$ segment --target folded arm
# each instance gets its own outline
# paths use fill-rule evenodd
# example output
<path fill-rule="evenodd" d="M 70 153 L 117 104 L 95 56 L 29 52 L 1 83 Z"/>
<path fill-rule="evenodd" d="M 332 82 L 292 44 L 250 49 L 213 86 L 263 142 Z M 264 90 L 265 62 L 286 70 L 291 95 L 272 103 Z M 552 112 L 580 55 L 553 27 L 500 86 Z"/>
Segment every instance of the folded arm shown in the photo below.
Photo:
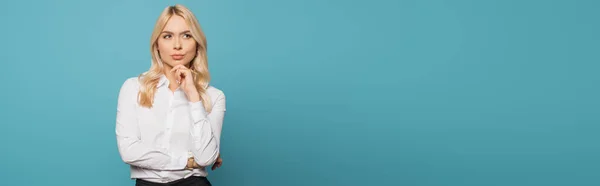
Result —
<path fill-rule="evenodd" d="M 170 153 L 165 149 L 155 148 L 141 140 L 136 113 L 136 105 L 138 92 L 137 79 L 133 78 L 127 80 L 122 86 L 118 97 L 118 101 L 116 121 L 116 129 L 115 129 L 119 153 L 123 161 L 130 165 L 148 169 L 163 170 L 183 170 L 187 164 L 187 153 L 182 153 L 178 154 Z"/>

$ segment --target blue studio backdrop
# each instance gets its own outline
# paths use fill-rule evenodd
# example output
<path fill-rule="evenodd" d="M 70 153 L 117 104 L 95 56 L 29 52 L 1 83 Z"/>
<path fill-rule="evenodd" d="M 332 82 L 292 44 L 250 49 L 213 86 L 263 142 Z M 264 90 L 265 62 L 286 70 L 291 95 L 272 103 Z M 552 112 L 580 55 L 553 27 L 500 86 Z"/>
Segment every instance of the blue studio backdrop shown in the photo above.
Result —
<path fill-rule="evenodd" d="M 120 186 L 133 185 L 127 165 L 118 156 L 114 131 L 118 90 L 124 81 L 148 69 L 150 64 L 149 39 L 158 14 L 168 5 L 181 4 L 188 6 L 197 16 L 208 38 L 209 64 L 213 79 L 212 84 L 226 93 L 228 107 L 223 130 L 221 151 L 224 163 L 220 169 L 208 172 L 213 185 L 231 186 L 378 185 L 434 186 L 598 186 L 600 171 L 600 107 L 600 44 L 600 1 L 586 0 L 557 1 L 535 0 L 314 0 L 293 1 L 261 0 L 146 1 L 142 0 L 66 1 L 7 0 L 2 2 L 0 56 L 3 72 L 0 111 L 0 175 L 1 185 Z"/>

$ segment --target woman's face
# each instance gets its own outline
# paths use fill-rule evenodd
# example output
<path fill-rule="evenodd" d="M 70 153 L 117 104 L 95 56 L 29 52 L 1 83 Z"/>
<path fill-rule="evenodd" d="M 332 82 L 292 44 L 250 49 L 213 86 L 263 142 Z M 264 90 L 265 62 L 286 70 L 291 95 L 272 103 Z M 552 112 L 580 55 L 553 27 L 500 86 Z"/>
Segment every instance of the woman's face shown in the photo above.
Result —
<path fill-rule="evenodd" d="M 168 66 L 173 67 L 179 65 L 188 65 L 195 56 L 197 51 L 196 52 L 196 47 L 197 43 L 192 36 L 189 28 L 185 21 L 182 17 L 174 15 L 167 22 L 167 23 L 157 41 L 159 54 L 162 61 Z"/>

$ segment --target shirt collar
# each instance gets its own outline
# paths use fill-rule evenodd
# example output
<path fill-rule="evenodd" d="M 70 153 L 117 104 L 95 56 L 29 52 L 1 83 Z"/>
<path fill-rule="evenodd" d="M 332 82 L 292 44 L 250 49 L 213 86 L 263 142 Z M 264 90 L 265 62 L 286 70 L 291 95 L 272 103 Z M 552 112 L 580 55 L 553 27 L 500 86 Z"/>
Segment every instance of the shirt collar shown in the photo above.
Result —
<path fill-rule="evenodd" d="M 166 74 L 165 76 L 164 74 L 160 76 L 159 83 L 158 81 L 157 87 L 159 87 L 167 83 L 168 82 L 169 82 L 167 78 L 166 79 Z"/>

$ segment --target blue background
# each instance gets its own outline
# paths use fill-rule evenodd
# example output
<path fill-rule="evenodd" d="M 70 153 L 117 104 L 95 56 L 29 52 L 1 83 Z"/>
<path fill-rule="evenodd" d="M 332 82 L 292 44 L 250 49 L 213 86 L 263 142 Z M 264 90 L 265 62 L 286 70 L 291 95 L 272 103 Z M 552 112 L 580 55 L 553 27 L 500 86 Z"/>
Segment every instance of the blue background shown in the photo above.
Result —
<path fill-rule="evenodd" d="M 188 6 L 197 16 L 208 38 L 212 84 L 226 92 L 228 107 L 222 138 L 223 167 L 210 173 L 209 179 L 216 185 L 260 185 L 277 186 L 314 185 L 511 186 L 555 185 L 600 186 L 600 134 L 600 74 L 600 22 L 600 1 L 586 0 L 561 1 L 531 0 L 407 0 L 385 1 L 310 0 L 294 1 L 261 0 L 175 1 L 112 0 L 96 1 L 12 1 L 2 1 L 0 59 L 3 65 L 0 116 L 0 179 L 3 185 L 112 185 L 133 185 L 127 165 L 121 162 L 117 151 L 114 130 L 118 90 L 125 79 L 147 70 L 150 64 L 149 38 L 156 19 L 164 7 L 178 3 Z"/>

